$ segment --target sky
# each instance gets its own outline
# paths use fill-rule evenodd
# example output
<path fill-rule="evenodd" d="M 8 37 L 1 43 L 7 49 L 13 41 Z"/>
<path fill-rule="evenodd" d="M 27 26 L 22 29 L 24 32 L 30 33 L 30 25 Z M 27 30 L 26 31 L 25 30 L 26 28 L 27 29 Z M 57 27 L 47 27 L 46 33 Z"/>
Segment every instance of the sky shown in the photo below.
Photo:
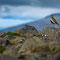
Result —
<path fill-rule="evenodd" d="M 43 18 L 51 14 L 58 13 L 60 13 L 60 0 L 0 0 L 0 29 L 9 28 L 7 27 L 16 26 L 17 25 L 26 23 L 38 20 Z"/>

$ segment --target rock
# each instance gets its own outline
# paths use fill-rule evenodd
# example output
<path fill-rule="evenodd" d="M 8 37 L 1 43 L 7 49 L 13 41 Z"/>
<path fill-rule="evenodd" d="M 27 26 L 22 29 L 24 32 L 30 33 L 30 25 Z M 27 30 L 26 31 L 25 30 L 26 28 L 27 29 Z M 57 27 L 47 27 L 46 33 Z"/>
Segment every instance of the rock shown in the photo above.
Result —
<path fill-rule="evenodd" d="M 5 42 L 6 41 L 2 38 L 0 38 L 0 45 L 4 44 Z"/>
<path fill-rule="evenodd" d="M 32 38 L 28 38 L 26 39 L 24 44 L 23 44 L 18 52 L 19 54 L 23 54 L 30 55 L 32 53 L 45 52 L 49 51 L 48 49 L 47 51 L 45 50 L 49 48 L 46 47 L 47 45 L 37 37 L 30 37 Z"/>
<path fill-rule="evenodd" d="M 17 57 L 6 55 L 0 54 L 0 60 L 20 60 L 16 58 Z"/>
<path fill-rule="evenodd" d="M 25 38 L 23 37 L 16 37 L 16 38 L 11 40 L 12 45 L 13 44 L 17 44 L 15 45 L 21 44 L 25 42 Z"/>
<path fill-rule="evenodd" d="M 0 45 L 6 46 L 11 45 L 11 44 L 10 40 L 6 40 L 3 38 L 1 38 L 0 41 Z"/>
<path fill-rule="evenodd" d="M 35 40 L 39 45 L 40 46 L 46 46 L 46 42 L 45 44 L 39 37 L 34 36 L 33 39 L 35 39 Z"/>
<path fill-rule="evenodd" d="M 51 53 L 56 53 L 60 51 L 60 42 L 53 41 L 48 43 L 49 45 L 49 47 L 51 51 Z"/>
<path fill-rule="evenodd" d="M 22 33 L 22 36 L 31 36 L 36 35 L 37 37 L 38 33 L 38 32 L 35 27 L 27 25 L 26 25 L 22 28 L 20 28 L 15 31 L 15 33 L 17 33 L 21 35 Z"/>
<path fill-rule="evenodd" d="M 0 46 L 0 54 L 3 54 L 4 50 L 5 52 L 6 47 L 1 45 Z"/>
<path fill-rule="evenodd" d="M 42 31 L 42 32 L 46 33 L 50 34 L 48 33 L 53 34 L 51 33 L 56 34 L 60 31 L 60 29 L 59 28 L 53 27 L 44 27 Z"/>
<path fill-rule="evenodd" d="M 25 60 L 38 60 L 40 59 L 35 56 L 31 54 L 32 55 L 22 55 L 18 58 L 20 59 Z"/>
<path fill-rule="evenodd" d="M 51 27 L 45 27 L 41 33 L 41 31 L 37 31 L 33 26 L 26 25 L 22 28 L 20 28 L 16 30 L 17 31 L 10 33 L 12 32 L 8 32 L 8 34 L 3 37 L 0 37 L 0 45 L 7 47 L 6 48 L 3 52 L 3 54 L 12 56 L 16 56 L 15 57 L 20 59 L 21 60 L 59 60 L 59 54 L 56 53 L 60 52 L 60 36 L 59 38 L 60 32 L 59 34 L 60 30 L 59 28 Z M 15 35 L 16 34 L 18 35 Z M 6 45 L 3 45 L 4 44 Z"/>
<path fill-rule="evenodd" d="M 25 56 L 24 60 L 48 60 L 48 56 L 46 54 L 42 53 L 33 53 L 35 54 L 25 55 Z"/>
<path fill-rule="evenodd" d="M 43 34 L 42 33 L 43 37 L 42 35 L 43 40 L 47 41 L 45 42 L 50 42 L 55 41 L 56 42 L 60 41 L 59 35 L 60 29 L 55 27 L 44 27 L 42 32 Z"/>
<path fill-rule="evenodd" d="M 4 50 L 3 54 L 13 56 L 17 57 L 17 50 L 14 46 L 10 47 L 12 46 L 8 47 L 7 47 L 5 51 Z"/>
<path fill-rule="evenodd" d="M 4 37 L 5 32 L 4 34 L 4 32 L 0 32 L 0 37 Z"/>
<path fill-rule="evenodd" d="M 40 52 L 38 53 L 34 53 L 34 55 L 37 59 L 38 57 L 38 60 L 48 60 L 49 58 L 47 54 Z"/>
<path fill-rule="evenodd" d="M 6 35 L 4 38 L 4 40 L 10 40 L 16 38 L 13 36 Z"/>
<path fill-rule="evenodd" d="M 24 59 L 29 60 L 38 60 L 40 59 L 33 55 L 28 55 L 24 57 L 26 58 Z"/>
<path fill-rule="evenodd" d="M 10 41 L 8 40 L 7 39 L 5 44 L 6 46 L 11 45 Z"/>
<path fill-rule="evenodd" d="M 55 60 L 60 60 L 60 52 L 58 52 L 55 57 Z"/>

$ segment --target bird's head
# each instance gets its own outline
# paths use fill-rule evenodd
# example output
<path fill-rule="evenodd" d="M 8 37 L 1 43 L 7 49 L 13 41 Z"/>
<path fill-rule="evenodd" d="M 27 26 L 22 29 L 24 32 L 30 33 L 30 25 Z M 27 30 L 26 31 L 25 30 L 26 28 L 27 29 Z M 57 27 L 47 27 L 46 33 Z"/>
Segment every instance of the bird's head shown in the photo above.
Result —
<path fill-rule="evenodd" d="M 53 18 L 53 15 L 51 15 L 51 18 Z"/>

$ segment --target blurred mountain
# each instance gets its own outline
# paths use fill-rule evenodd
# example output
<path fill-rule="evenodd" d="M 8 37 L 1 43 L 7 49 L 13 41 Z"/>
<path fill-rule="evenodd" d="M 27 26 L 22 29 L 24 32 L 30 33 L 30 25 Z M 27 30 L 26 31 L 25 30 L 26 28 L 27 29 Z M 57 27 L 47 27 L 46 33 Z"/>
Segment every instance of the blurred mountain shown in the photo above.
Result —
<path fill-rule="evenodd" d="M 26 23 L 28 25 L 34 26 L 37 30 L 41 30 L 41 32 L 43 28 L 46 27 L 56 27 L 60 28 L 60 25 L 53 25 L 50 21 L 50 16 L 45 17 L 44 19 L 38 20 L 34 22 Z M 26 24 L 21 24 L 23 25 L 19 25 L 7 28 L 8 29 L 1 30 L 4 32 L 13 32 L 18 28 L 20 28 L 24 26 Z M 60 24 L 60 14 L 53 14 L 55 19 L 56 19 L 59 24 Z"/>

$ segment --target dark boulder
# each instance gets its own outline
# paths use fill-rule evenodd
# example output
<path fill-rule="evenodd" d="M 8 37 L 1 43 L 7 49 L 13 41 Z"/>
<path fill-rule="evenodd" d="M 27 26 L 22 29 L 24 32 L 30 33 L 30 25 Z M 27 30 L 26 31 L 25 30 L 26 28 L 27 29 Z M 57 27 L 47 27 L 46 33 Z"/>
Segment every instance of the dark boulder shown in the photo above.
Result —
<path fill-rule="evenodd" d="M 10 41 L 8 40 L 6 40 L 5 44 L 6 46 L 11 45 Z"/>

